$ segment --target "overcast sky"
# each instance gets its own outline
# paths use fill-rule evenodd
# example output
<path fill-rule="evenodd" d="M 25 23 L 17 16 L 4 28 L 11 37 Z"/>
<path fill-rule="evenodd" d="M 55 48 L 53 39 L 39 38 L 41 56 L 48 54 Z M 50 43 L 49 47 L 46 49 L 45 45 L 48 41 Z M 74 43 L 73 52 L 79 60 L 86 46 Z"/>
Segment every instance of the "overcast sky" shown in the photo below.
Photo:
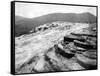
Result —
<path fill-rule="evenodd" d="M 26 3 L 16 2 L 15 5 L 15 15 L 20 16 L 27 17 L 28 18 L 32 18 L 44 15 L 52 13 L 79 13 L 88 12 L 96 16 L 96 7 L 91 7 L 77 6 L 62 5 L 56 5 L 46 4 L 42 4 L 30 3 Z"/>

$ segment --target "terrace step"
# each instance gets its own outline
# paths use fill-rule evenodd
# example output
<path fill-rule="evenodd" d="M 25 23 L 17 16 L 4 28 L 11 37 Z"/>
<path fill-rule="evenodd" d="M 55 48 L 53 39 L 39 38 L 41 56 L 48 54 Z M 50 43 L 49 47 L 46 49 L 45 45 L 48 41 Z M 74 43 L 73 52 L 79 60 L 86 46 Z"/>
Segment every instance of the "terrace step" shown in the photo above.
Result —
<path fill-rule="evenodd" d="M 97 60 L 95 59 L 91 59 L 87 57 L 83 56 L 85 55 L 79 54 L 74 55 L 76 56 L 77 60 L 78 63 L 82 66 L 87 69 L 94 69 L 95 68 L 96 69 L 97 64 Z"/>
<path fill-rule="evenodd" d="M 80 47 L 86 49 L 96 49 L 96 46 L 91 44 L 86 43 L 88 42 L 83 42 L 76 40 L 74 40 L 74 45 L 78 47 Z"/>
<path fill-rule="evenodd" d="M 96 59 L 97 58 L 97 54 L 95 50 L 94 52 L 89 51 L 85 51 L 87 52 L 83 52 L 82 54 L 87 57 L 92 59 Z"/>
<path fill-rule="evenodd" d="M 96 34 L 92 34 L 82 33 L 71 33 L 72 35 L 79 36 L 88 36 L 93 37 L 97 37 L 97 35 Z"/>
<path fill-rule="evenodd" d="M 55 47 L 57 48 L 56 51 L 58 53 L 64 57 L 68 58 L 72 58 L 74 56 L 74 52 L 73 54 L 70 50 L 67 49 L 64 49 L 62 45 L 60 44 L 59 44 Z"/>
<path fill-rule="evenodd" d="M 72 35 L 68 35 L 70 36 L 65 36 L 64 38 L 64 42 L 73 42 L 74 40 L 78 40 L 84 42 L 86 40 L 81 37 L 79 37 Z"/>

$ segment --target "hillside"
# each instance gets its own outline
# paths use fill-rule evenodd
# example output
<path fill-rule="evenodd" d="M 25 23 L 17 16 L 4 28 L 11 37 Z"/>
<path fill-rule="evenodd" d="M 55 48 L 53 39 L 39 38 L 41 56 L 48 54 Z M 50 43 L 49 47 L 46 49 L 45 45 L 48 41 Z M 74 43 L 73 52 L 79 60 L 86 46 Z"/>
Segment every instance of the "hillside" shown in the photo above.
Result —
<path fill-rule="evenodd" d="M 89 13 L 83 13 L 79 14 L 71 13 L 52 13 L 54 14 L 49 14 L 34 18 L 25 18 L 17 16 L 15 18 L 15 36 L 20 36 L 20 35 L 29 33 L 29 31 L 33 28 L 38 27 L 40 25 L 47 23 L 55 22 L 56 21 L 62 21 L 71 22 L 75 23 L 73 22 L 86 23 L 95 23 L 96 21 L 96 17 L 93 15 Z"/>

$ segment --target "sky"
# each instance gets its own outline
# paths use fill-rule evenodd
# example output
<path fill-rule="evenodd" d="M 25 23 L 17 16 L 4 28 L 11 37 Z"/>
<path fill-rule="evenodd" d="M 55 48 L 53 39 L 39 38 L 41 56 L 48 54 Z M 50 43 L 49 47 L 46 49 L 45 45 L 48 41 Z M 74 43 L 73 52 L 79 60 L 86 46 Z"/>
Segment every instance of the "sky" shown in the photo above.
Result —
<path fill-rule="evenodd" d="M 96 7 L 90 7 L 78 6 L 64 5 L 58 5 L 48 4 L 44 4 L 30 3 L 26 3 L 16 2 L 15 5 L 15 15 L 24 17 L 29 18 L 33 18 L 48 14 L 53 13 L 81 13 L 88 12 L 96 16 Z"/>

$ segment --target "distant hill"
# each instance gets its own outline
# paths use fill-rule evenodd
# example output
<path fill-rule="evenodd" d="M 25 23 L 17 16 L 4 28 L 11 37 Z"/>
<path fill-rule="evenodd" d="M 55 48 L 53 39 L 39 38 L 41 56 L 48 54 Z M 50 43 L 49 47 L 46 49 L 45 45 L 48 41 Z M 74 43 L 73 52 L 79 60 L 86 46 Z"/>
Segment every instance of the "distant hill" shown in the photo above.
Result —
<path fill-rule="evenodd" d="M 15 36 L 19 36 L 23 34 L 27 34 L 31 29 L 39 26 L 40 25 L 47 23 L 58 21 L 74 22 L 85 23 L 95 23 L 96 21 L 96 16 L 93 15 L 89 13 L 83 13 L 79 14 L 71 13 L 51 13 L 53 14 L 49 14 L 34 18 L 26 18 L 18 16 L 15 17 Z"/>

